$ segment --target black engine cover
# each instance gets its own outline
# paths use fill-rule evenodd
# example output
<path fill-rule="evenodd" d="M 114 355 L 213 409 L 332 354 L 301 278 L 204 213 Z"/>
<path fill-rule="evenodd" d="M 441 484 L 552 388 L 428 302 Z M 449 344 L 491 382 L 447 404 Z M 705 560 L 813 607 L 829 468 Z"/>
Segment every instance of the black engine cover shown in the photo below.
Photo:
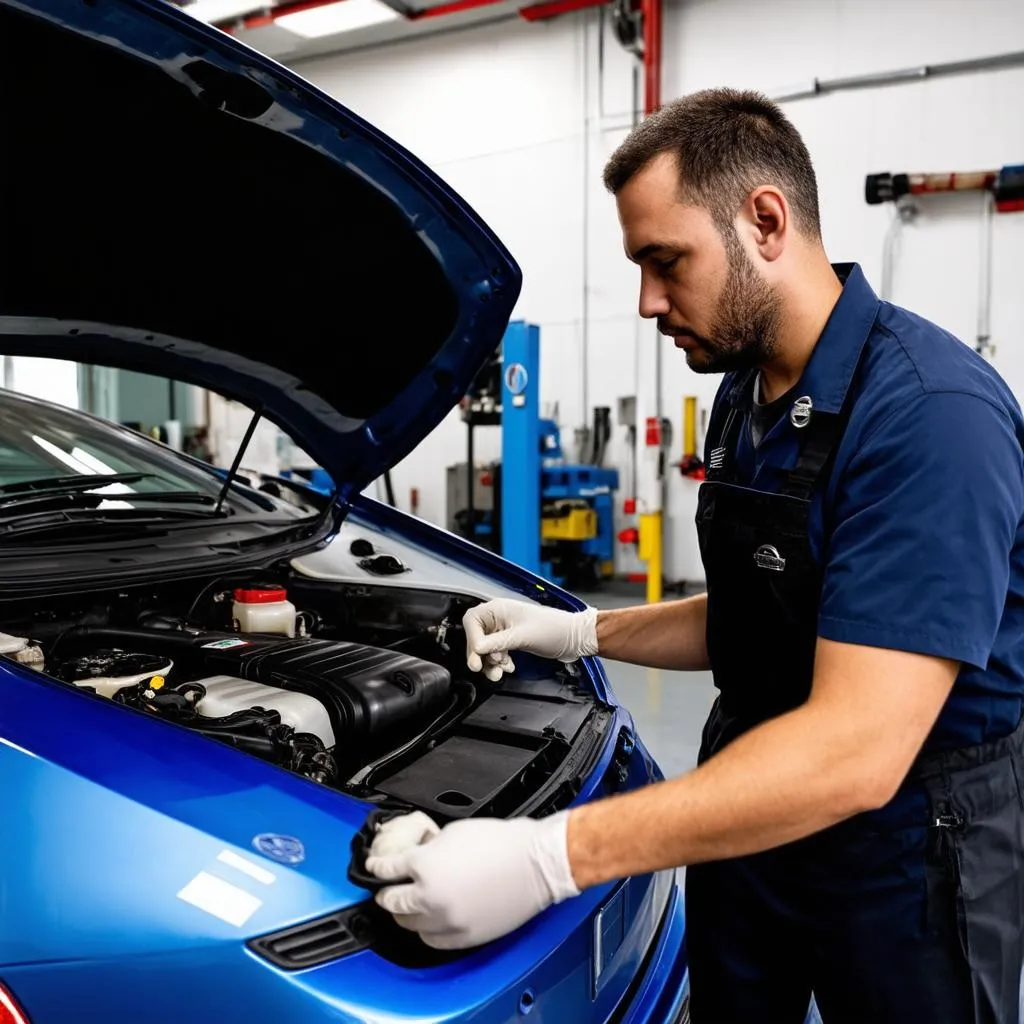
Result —
<path fill-rule="evenodd" d="M 160 655 L 174 661 L 175 675 L 184 671 L 192 680 L 220 673 L 310 694 L 323 702 L 329 711 L 337 740 L 374 737 L 406 722 L 420 720 L 444 702 L 451 688 L 450 673 L 442 666 L 395 651 L 353 643 L 313 639 L 187 631 L 85 627 L 66 632 L 60 647 L 93 649 L 96 645 L 121 651 Z"/>

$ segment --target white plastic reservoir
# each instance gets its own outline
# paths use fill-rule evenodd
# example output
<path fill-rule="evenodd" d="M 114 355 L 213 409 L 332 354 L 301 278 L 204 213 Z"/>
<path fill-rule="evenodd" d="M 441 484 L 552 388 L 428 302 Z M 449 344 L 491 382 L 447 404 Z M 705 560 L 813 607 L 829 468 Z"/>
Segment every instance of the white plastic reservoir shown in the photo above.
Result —
<path fill-rule="evenodd" d="M 335 740 L 329 715 L 323 704 L 314 697 L 231 676 L 214 676 L 195 681 L 206 689 L 206 694 L 196 705 L 197 712 L 203 717 L 218 718 L 243 710 L 259 707 L 275 711 L 280 715 L 282 723 L 292 727 L 296 732 L 311 734 L 319 738 L 327 749 L 334 748 Z"/>
<path fill-rule="evenodd" d="M 276 634 L 292 637 L 296 635 L 296 608 L 287 598 L 286 590 L 277 588 L 241 588 L 234 591 L 233 616 L 237 629 L 242 633 L 253 633 Z"/>

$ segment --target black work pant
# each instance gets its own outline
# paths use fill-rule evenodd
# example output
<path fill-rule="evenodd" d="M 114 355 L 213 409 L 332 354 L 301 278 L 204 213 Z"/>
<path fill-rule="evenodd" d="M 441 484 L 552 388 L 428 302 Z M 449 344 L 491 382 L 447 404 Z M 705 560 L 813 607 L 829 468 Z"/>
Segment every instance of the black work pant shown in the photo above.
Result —
<path fill-rule="evenodd" d="M 813 992 L 825 1024 L 1024 1024 L 1020 1005 L 1024 934 L 1024 726 L 1009 738 L 981 747 L 922 758 L 896 799 L 883 810 L 858 816 L 808 839 L 757 855 L 688 868 L 686 894 L 692 1024 L 803 1024 Z"/>

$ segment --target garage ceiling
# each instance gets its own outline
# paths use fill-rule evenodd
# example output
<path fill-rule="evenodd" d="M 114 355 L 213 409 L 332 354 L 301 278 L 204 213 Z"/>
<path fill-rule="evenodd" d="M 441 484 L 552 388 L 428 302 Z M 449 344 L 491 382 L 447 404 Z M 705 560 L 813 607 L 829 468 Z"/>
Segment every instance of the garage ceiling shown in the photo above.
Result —
<path fill-rule="evenodd" d="M 250 46 L 273 57 L 289 61 L 416 38 L 428 34 L 522 17 L 533 21 L 604 2 L 600 0 L 558 0 L 536 4 L 535 0 L 172 0 L 183 10 L 236 36 Z"/>

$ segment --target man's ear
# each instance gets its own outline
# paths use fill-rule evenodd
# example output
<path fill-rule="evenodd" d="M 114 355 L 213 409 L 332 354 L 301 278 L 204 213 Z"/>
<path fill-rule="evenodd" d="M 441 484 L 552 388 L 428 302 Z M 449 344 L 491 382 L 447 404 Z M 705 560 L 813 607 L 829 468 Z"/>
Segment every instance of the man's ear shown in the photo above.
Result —
<path fill-rule="evenodd" d="M 781 256 L 784 250 L 790 229 L 790 208 L 784 195 L 776 187 L 762 186 L 752 191 L 739 211 L 745 230 L 762 258 L 768 262 L 773 262 Z"/>

